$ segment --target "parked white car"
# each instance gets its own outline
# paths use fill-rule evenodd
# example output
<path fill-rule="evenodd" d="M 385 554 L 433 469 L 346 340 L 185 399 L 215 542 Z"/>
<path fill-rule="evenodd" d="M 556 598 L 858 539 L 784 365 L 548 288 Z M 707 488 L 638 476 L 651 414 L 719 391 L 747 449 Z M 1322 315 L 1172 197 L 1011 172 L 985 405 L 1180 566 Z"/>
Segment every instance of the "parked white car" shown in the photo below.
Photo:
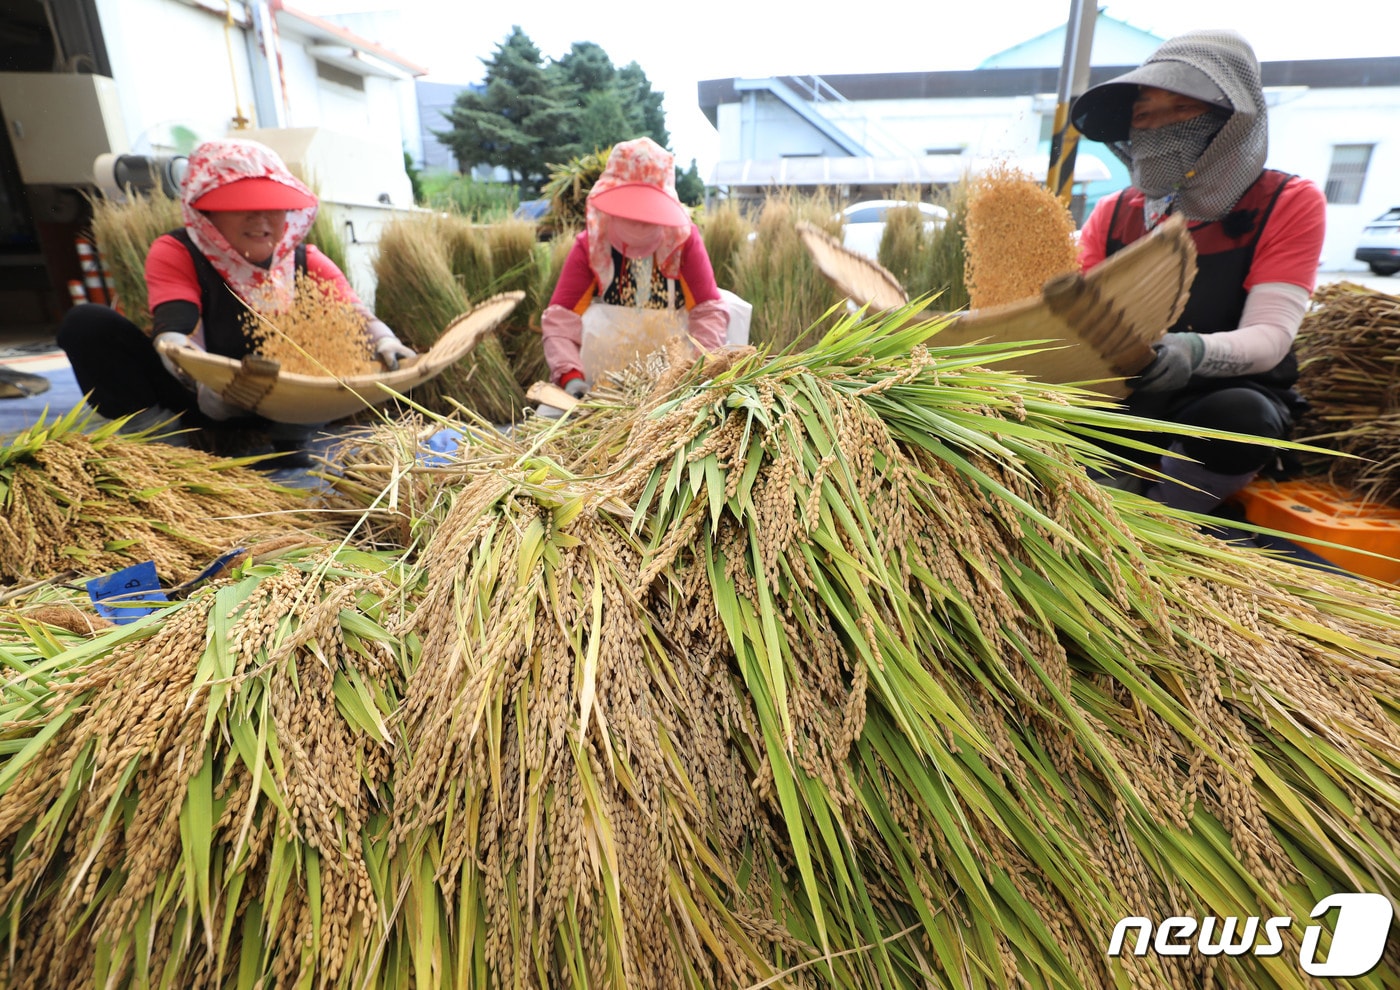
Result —
<path fill-rule="evenodd" d="M 1355 259 L 1367 263 L 1374 275 L 1389 276 L 1400 270 L 1400 207 L 1393 207 L 1365 227 L 1355 253 Z"/>
<path fill-rule="evenodd" d="M 937 205 L 893 200 L 858 201 L 846 207 L 841 212 L 844 224 L 843 244 L 847 249 L 861 253 L 873 259 L 877 256 L 886 221 L 886 214 L 891 208 L 915 206 L 925 215 L 925 229 L 930 232 L 942 226 L 948 220 L 948 210 Z"/>

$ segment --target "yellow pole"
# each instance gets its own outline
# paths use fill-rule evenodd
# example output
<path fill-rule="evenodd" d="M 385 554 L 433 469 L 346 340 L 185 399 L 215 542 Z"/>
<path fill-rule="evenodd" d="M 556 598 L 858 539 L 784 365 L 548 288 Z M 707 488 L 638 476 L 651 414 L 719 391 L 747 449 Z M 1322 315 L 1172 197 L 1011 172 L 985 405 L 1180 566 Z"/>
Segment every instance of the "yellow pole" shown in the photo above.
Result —
<path fill-rule="evenodd" d="M 1071 0 L 1071 9 L 1066 28 L 1065 50 L 1059 78 L 1058 95 L 1046 185 L 1067 207 L 1071 202 L 1075 159 L 1078 147 L 1079 133 L 1068 119 L 1072 101 L 1087 88 L 1093 32 L 1097 9 L 1083 0 Z"/>

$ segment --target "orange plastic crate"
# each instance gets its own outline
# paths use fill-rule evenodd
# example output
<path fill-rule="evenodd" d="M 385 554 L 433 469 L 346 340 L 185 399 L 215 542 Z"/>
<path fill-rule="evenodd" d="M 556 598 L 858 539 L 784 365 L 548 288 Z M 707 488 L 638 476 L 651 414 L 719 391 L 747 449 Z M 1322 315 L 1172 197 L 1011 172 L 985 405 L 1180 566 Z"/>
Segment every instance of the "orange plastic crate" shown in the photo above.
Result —
<path fill-rule="evenodd" d="M 1353 573 L 1381 582 L 1400 583 L 1400 560 L 1370 557 L 1354 551 L 1361 550 L 1384 555 L 1388 558 L 1400 558 L 1400 510 L 1384 503 L 1363 502 L 1346 489 L 1319 480 L 1294 480 L 1279 482 L 1256 480 L 1235 497 L 1242 504 L 1248 521 L 1261 527 L 1342 545 L 1338 547 L 1301 544 L 1331 563 Z"/>

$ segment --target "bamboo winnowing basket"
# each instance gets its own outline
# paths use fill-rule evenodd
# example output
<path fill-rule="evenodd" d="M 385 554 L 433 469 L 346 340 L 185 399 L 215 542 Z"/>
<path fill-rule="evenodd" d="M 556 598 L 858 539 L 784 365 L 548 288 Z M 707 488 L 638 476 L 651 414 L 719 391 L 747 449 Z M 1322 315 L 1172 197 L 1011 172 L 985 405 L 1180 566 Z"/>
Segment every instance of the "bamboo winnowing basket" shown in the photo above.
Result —
<path fill-rule="evenodd" d="M 1175 216 L 1085 274 L 1067 273 L 1047 282 L 1040 296 L 997 307 L 954 314 L 949 324 L 929 340 L 935 346 L 983 343 L 1048 341 L 1045 347 L 996 362 L 997 366 L 1055 384 L 1084 383 L 1111 397 L 1124 397 L 1129 390 L 1122 379 L 1140 372 L 1152 359 L 1152 346 L 1179 317 L 1185 305 L 1196 270 L 1194 245 L 1183 220 Z M 873 261 L 849 251 L 816 228 L 806 227 L 800 234 L 821 271 L 856 303 L 882 312 L 906 304 L 907 296 L 891 274 Z"/>
<path fill-rule="evenodd" d="M 252 354 L 240 361 L 188 347 L 165 348 L 181 368 L 229 402 L 279 423 L 318 424 L 333 421 L 385 402 L 437 376 L 449 366 L 466 356 L 486 334 L 495 329 L 526 295 L 517 290 L 492 297 L 456 319 L 446 329 L 430 350 L 393 371 L 339 378 L 281 372 L 277 363 Z"/>

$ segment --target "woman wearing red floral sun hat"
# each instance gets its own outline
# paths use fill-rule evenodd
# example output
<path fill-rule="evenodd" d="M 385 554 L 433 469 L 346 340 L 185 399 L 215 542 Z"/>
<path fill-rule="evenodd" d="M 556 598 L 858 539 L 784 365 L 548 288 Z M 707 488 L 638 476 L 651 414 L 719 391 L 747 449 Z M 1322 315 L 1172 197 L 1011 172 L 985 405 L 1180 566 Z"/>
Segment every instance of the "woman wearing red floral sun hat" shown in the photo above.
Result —
<path fill-rule="evenodd" d="M 305 443 L 311 429 L 271 423 L 229 404 L 205 386 L 195 384 L 158 348 L 167 340 L 239 360 L 252 349 L 243 319 L 250 306 L 282 307 L 291 301 L 299 272 L 333 286 L 337 295 L 361 314 L 366 335 L 385 368 L 396 368 L 399 360 L 415 354 L 362 303 L 336 264 L 304 240 L 318 212 L 318 200 L 270 148 L 252 140 L 205 141 L 192 152 L 182 192 L 183 227 L 157 238 L 146 255 L 145 278 L 153 328 L 149 339 L 134 323 L 107 307 L 81 304 L 66 313 L 56 338 L 68 357 L 79 385 L 100 414 L 112 419 L 136 413 L 127 428 L 142 429 L 181 416 L 186 427 L 207 427 L 219 422 L 268 431 L 275 449 L 288 452 L 281 464 L 306 460 L 295 452 Z"/>
<path fill-rule="evenodd" d="M 542 320 L 545 356 L 554 381 L 575 397 L 583 396 L 601 374 L 618 369 L 672 335 L 687 335 L 700 349 L 713 350 L 725 345 L 730 315 L 719 289 L 700 232 L 676 194 L 673 156 L 647 137 L 617 144 L 587 198 L 586 228 L 576 239 Z M 667 313 L 669 320 L 646 316 Z"/>

